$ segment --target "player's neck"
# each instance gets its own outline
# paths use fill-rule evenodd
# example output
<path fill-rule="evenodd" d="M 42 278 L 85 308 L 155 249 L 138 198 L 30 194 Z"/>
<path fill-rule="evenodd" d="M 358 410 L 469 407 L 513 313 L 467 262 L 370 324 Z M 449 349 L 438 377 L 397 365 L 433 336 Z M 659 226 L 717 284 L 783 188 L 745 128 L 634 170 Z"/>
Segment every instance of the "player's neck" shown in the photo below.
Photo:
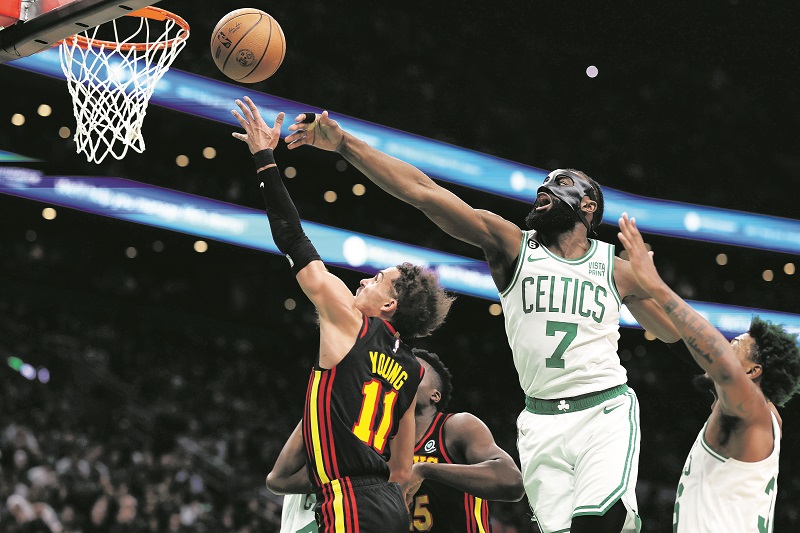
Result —
<path fill-rule="evenodd" d="M 425 435 L 436 416 L 437 412 L 435 406 L 422 408 L 421 412 L 415 413 L 415 443 L 419 443 L 420 439 Z"/>
<path fill-rule="evenodd" d="M 564 232 L 538 232 L 537 236 L 540 243 L 546 247 L 550 252 L 566 259 L 576 259 L 581 257 L 586 254 L 590 247 L 587 233 L 584 226 L 576 224 L 572 229 Z"/>

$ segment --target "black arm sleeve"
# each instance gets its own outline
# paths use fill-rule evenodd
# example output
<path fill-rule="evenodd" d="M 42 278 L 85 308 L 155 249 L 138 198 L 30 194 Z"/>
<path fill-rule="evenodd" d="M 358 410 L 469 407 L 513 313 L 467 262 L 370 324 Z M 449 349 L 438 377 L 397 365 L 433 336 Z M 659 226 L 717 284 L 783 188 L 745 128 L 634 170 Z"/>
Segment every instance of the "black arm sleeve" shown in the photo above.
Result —
<path fill-rule="evenodd" d="M 264 200 L 274 242 L 280 251 L 286 256 L 295 275 L 312 261 L 321 259 L 313 245 L 307 237 L 302 228 L 298 212 L 281 178 L 280 172 L 276 165 L 258 172 L 257 176 L 260 181 L 260 188 Z M 257 152 L 254 156 L 256 167 L 261 168 L 267 165 L 276 164 L 271 148 Z"/>
<path fill-rule="evenodd" d="M 666 345 L 680 360 L 696 369 L 701 369 L 701 368 L 694 359 L 688 347 L 683 340 L 677 342 L 671 343 L 666 343 Z"/>

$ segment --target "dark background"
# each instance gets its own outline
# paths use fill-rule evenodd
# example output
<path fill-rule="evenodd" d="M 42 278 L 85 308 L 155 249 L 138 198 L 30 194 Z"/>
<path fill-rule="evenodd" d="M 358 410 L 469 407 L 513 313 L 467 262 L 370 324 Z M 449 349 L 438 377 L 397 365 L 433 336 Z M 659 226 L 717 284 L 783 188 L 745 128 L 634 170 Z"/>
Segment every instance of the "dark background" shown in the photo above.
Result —
<path fill-rule="evenodd" d="M 800 191 L 797 23 L 800 7 L 792 1 L 620 2 L 560 1 L 501 3 L 227 2 L 164 0 L 158 6 L 181 14 L 192 26 L 191 38 L 173 67 L 224 81 L 207 51 L 212 28 L 225 13 L 240 7 L 260 7 L 279 20 L 287 39 L 287 55 L 279 71 L 266 82 L 242 87 L 242 95 L 260 91 L 447 142 L 544 169 L 571 167 L 583 170 L 604 185 L 640 195 L 795 218 Z M 301 410 L 308 367 L 317 347 L 314 313 L 281 258 L 212 241 L 204 254 L 193 252 L 194 237 L 59 208 L 56 220 L 43 220 L 41 203 L 4 196 L 0 201 L 0 357 L 14 355 L 52 370 L 50 384 L 28 382 L 5 366 L 1 382 L 2 499 L 24 484 L 30 501 L 47 501 L 66 527 L 91 531 L 183 530 L 188 531 L 276 531 L 280 501 L 262 488 L 264 478 Z M 151 106 L 144 124 L 147 151 L 94 166 L 56 133 L 61 126 L 75 127 L 64 82 L 0 65 L 0 148 L 43 160 L 30 166 L 49 174 L 118 176 L 257 208 L 261 207 L 246 146 L 230 137 L 232 127 Z M 622 329 L 619 351 L 641 403 L 642 445 L 638 495 L 645 531 L 669 531 L 675 490 L 683 460 L 709 412 L 710 401 L 688 384 L 694 371 L 637 330 Z M 304 219 L 478 258 L 478 250 L 448 238 L 419 213 L 382 193 L 334 154 L 278 148 L 278 164 L 298 170 L 287 184 Z M 453 409 L 470 411 L 486 421 L 500 445 L 516 457 L 514 419 L 523 405 L 501 318 L 488 314 L 489 301 L 460 296 L 444 328 L 419 344 L 439 353 L 455 374 Z M 799 313 L 797 276 L 783 271 L 792 255 L 646 235 L 665 279 L 684 296 L 705 301 Z M 800 437 L 798 416 L 792 402 L 782 412 L 784 429 L 775 532 L 798 530 L 800 478 L 791 461 Z M 473 206 L 489 209 L 521 225 L 529 205 L 447 185 Z M 494 505 L 495 531 L 531 531 L 525 502 Z M 107 502 L 106 522 L 93 523 L 89 515 L 99 500 Z M 51 484 L 30 480 L 35 467 L 57 474 Z M 607 220 L 599 237 L 619 245 L 613 220 Z M 133 520 L 125 517 L 126 495 L 137 500 Z M 353 288 L 362 275 L 335 270 Z M 208 145 L 216 148 L 217 158 L 206 161 L 200 153 Z M 41 102 L 54 108 L 49 118 L 35 114 Z M 10 125 L 14 112 L 27 117 L 23 127 Z M 356 182 L 367 185 L 364 197 L 349 192 Z M 175 166 L 179 153 L 190 157 L 187 168 Z M 339 194 L 334 204 L 322 200 L 329 189 Z M 592 64 L 600 70 L 593 80 L 584 71 Z M 771 283 L 761 279 L 766 268 L 776 273 Z M 728 254 L 725 267 L 714 262 L 718 253 Z"/>

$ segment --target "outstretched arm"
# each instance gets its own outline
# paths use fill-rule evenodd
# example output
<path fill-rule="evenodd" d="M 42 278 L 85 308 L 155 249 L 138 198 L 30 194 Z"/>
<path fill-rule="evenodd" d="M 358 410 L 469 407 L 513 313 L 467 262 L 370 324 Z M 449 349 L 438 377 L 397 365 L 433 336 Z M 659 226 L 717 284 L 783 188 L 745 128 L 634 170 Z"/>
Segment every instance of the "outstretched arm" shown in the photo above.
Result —
<path fill-rule="evenodd" d="M 361 325 L 361 313 L 356 309 L 353 295 L 339 278 L 328 272 L 314 247 L 303 231 L 299 215 L 282 179 L 272 152 L 279 140 L 284 114 L 279 114 L 273 127 L 267 126 L 251 98 L 245 97 L 244 102 L 236 100 L 240 112 L 232 111 L 246 133 L 233 133 L 235 138 L 246 142 L 255 159 L 260 185 L 273 238 L 277 247 L 289 260 L 300 286 L 319 311 L 321 328 L 320 364 L 329 368 L 333 366 L 347 353 Z"/>
<path fill-rule="evenodd" d="M 480 419 L 468 413 L 459 413 L 450 417 L 445 424 L 445 439 L 448 450 L 459 460 L 463 460 L 463 464 L 432 463 L 420 462 L 415 464 L 412 473 L 412 486 L 414 493 L 425 479 L 440 482 L 480 498 L 497 501 L 519 501 L 524 495 L 524 490 L 521 473 L 511 457 L 496 444 L 490 430 Z"/>
<path fill-rule="evenodd" d="M 336 121 L 330 118 L 326 111 L 309 124 L 304 122 L 306 114 L 299 115 L 290 129 L 294 132 L 286 139 L 290 149 L 307 144 L 325 150 L 336 151 L 384 190 L 401 200 L 418 208 L 449 235 L 481 248 L 491 263 L 502 260 L 509 262 L 516 258 L 520 246 L 521 230 L 516 225 L 490 212 L 474 209 L 450 191 L 441 187 L 416 167 L 379 151 L 341 129 Z"/>
<path fill-rule="evenodd" d="M 732 347 L 723 335 L 673 291 L 666 284 L 660 277 L 654 265 L 652 254 L 647 251 L 634 219 L 630 219 L 624 214 L 619 221 L 620 229 L 619 238 L 629 253 L 631 269 L 639 284 L 665 312 L 690 350 L 695 360 L 713 379 L 719 395 L 718 402 L 723 413 L 751 422 L 758 420 L 770 420 L 767 401 L 744 371 Z"/>
<path fill-rule="evenodd" d="M 279 495 L 290 494 L 304 494 L 311 493 L 314 489 L 308 477 L 306 469 L 306 461 L 302 436 L 301 421 L 290 436 L 280 453 L 272 470 L 267 476 L 266 485 L 272 492 Z"/>

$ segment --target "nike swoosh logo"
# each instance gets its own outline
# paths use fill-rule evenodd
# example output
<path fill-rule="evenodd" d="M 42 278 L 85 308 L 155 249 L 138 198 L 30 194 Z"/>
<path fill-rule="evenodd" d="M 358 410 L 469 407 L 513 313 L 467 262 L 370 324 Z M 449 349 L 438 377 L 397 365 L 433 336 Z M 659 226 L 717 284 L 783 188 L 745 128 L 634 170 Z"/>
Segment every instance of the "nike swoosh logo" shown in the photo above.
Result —
<path fill-rule="evenodd" d="M 607 414 L 618 408 L 622 406 L 624 404 L 617 404 L 617 405 L 609 407 L 605 407 L 603 411 L 605 415 L 606 414 Z"/>
<path fill-rule="evenodd" d="M 534 258 L 529 256 L 527 259 L 528 262 L 533 262 L 542 260 L 546 259 L 546 257 Z"/>

